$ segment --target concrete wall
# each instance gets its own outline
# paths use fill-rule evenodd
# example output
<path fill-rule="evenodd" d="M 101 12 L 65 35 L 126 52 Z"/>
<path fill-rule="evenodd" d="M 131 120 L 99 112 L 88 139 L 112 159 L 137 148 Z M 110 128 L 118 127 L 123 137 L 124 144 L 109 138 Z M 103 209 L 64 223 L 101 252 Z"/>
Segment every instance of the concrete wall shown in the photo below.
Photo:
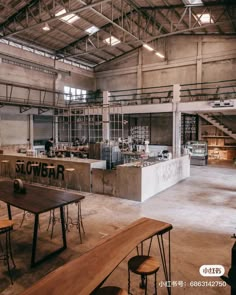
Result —
<path fill-rule="evenodd" d="M 40 105 L 42 98 L 44 103 L 50 105 L 54 104 L 54 97 L 53 93 L 47 92 L 47 93 L 36 91 L 28 91 L 28 88 L 14 87 L 6 87 L 4 83 L 16 83 L 24 86 L 35 87 L 55 91 L 63 91 L 65 85 L 72 87 L 89 90 L 95 90 L 95 80 L 93 71 L 85 70 L 59 61 L 55 61 L 51 58 L 39 55 L 32 52 L 26 51 L 19 48 L 0 43 L 0 81 L 4 82 L 0 86 L 0 98 L 2 101 L 6 100 L 6 93 L 11 93 L 11 102 L 20 102 L 25 101 Z M 28 147 L 30 135 L 29 120 L 29 114 L 38 114 L 38 110 L 34 109 L 21 113 L 19 107 L 3 106 L 0 110 L 0 145 L 2 149 L 15 150 L 21 147 Z M 52 134 L 52 125 L 49 124 L 47 131 L 41 123 L 34 127 L 34 139 L 43 139 L 48 138 L 49 133 Z M 59 98 L 59 105 L 65 105 L 63 94 Z M 47 116 L 53 113 L 50 111 L 45 113 Z"/>
<path fill-rule="evenodd" d="M 236 37 L 194 36 L 173 36 L 165 39 L 165 60 L 158 58 L 154 53 L 150 52 L 143 48 L 101 66 L 96 67 L 95 71 L 97 88 L 104 90 L 126 89 L 131 88 L 130 85 L 134 88 L 170 85 L 177 83 L 183 84 L 188 83 L 195 83 L 235 79 L 236 77 L 235 67 L 236 55 Z M 129 74 L 129 79 L 126 78 Z"/>
<path fill-rule="evenodd" d="M 72 65 L 66 64 L 60 61 L 55 61 L 51 58 L 43 56 L 11 46 L 6 44 L 0 43 L 0 80 L 12 83 L 19 83 L 35 87 L 40 87 L 52 90 L 63 91 L 64 85 L 87 90 L 95 90 L 95 80 L 93 71 L 85 70 Z M 48 70 L 48 74 L 46 71 L 42 71 L 42 67 L 46 70 Z M 35 67 L 41 68 L 40 70 L 36 70 Z M 21 64 L 26 61 L 25 65 Z"/>

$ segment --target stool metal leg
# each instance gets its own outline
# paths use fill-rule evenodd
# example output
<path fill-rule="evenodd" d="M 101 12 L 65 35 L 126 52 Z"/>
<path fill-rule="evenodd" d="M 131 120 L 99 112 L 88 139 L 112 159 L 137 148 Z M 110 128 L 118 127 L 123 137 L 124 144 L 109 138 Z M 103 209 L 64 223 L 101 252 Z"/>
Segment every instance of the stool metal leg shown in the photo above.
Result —
<path fill-rule="evenodd" d="M 154 295 L 157 295 L 157 273 L 156 271 L 155 275 L 154 288 L 155 292 Z"/>
<path fill-rule="evenodd" d="M 132 295 L 131 291 L 130 290 L 131 286 L 130 275 L 130 271 L 128 268 L 128 294 L 131 295 Z"/>
<path fill-rule="evenodd" d="M 145 289 L 146 287 L 146 276 L 145 275 L 141 275 L 141 279 L 140 286 L 141 289 Z"/>
<path fill-rule="evenodd" d="M 147 276 L 145 276 L 145 283 L 146 281 L 145 288 L 145 295 L 147 295 L 147 286 L 148 288 Z"/>

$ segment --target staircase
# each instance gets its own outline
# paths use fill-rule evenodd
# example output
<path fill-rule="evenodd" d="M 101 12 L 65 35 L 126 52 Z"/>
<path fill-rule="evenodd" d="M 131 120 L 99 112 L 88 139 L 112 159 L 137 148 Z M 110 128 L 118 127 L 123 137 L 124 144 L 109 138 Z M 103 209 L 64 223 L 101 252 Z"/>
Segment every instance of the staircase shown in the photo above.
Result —
<path fill-rule="evenodd" d="M 225 125 L 224 125 L 214 117 L 211 115 L 207 114 L 203 114 L 199 113 L 198 115 L 210 123 L 214 126 L 218 128 L 218 129 L 222 131 L 226 134 L 232 138 L 236 140 L 236 134 L 232 132 L 229 128 L 225 127 Z"/>

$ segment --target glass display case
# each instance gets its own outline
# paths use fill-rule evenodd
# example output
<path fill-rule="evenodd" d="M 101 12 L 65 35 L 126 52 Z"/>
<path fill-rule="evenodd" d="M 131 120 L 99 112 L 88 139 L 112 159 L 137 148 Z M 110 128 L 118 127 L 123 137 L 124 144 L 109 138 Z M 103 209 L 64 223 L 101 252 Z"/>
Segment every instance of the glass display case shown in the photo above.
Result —
<path fill-rule="evenodd" d="M 193 165 L 207 165 L 208 155 L 207 141 L 189 141 L 186 143 L 186 147 L 191 157 L 190 164 Z"/>

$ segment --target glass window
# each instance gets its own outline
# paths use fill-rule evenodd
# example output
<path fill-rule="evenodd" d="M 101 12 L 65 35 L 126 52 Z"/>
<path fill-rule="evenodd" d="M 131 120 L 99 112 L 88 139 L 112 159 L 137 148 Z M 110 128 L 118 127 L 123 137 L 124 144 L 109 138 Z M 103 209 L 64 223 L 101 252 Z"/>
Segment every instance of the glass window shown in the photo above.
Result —
<path fill-rule="evenodd" d="M 86 102 L 86 98 L 87 90 L 85 90 L 74 88 L 68 86 L 64 86 L 64 99 L 67 100 L 76 100 L 82 102 Z"/>

